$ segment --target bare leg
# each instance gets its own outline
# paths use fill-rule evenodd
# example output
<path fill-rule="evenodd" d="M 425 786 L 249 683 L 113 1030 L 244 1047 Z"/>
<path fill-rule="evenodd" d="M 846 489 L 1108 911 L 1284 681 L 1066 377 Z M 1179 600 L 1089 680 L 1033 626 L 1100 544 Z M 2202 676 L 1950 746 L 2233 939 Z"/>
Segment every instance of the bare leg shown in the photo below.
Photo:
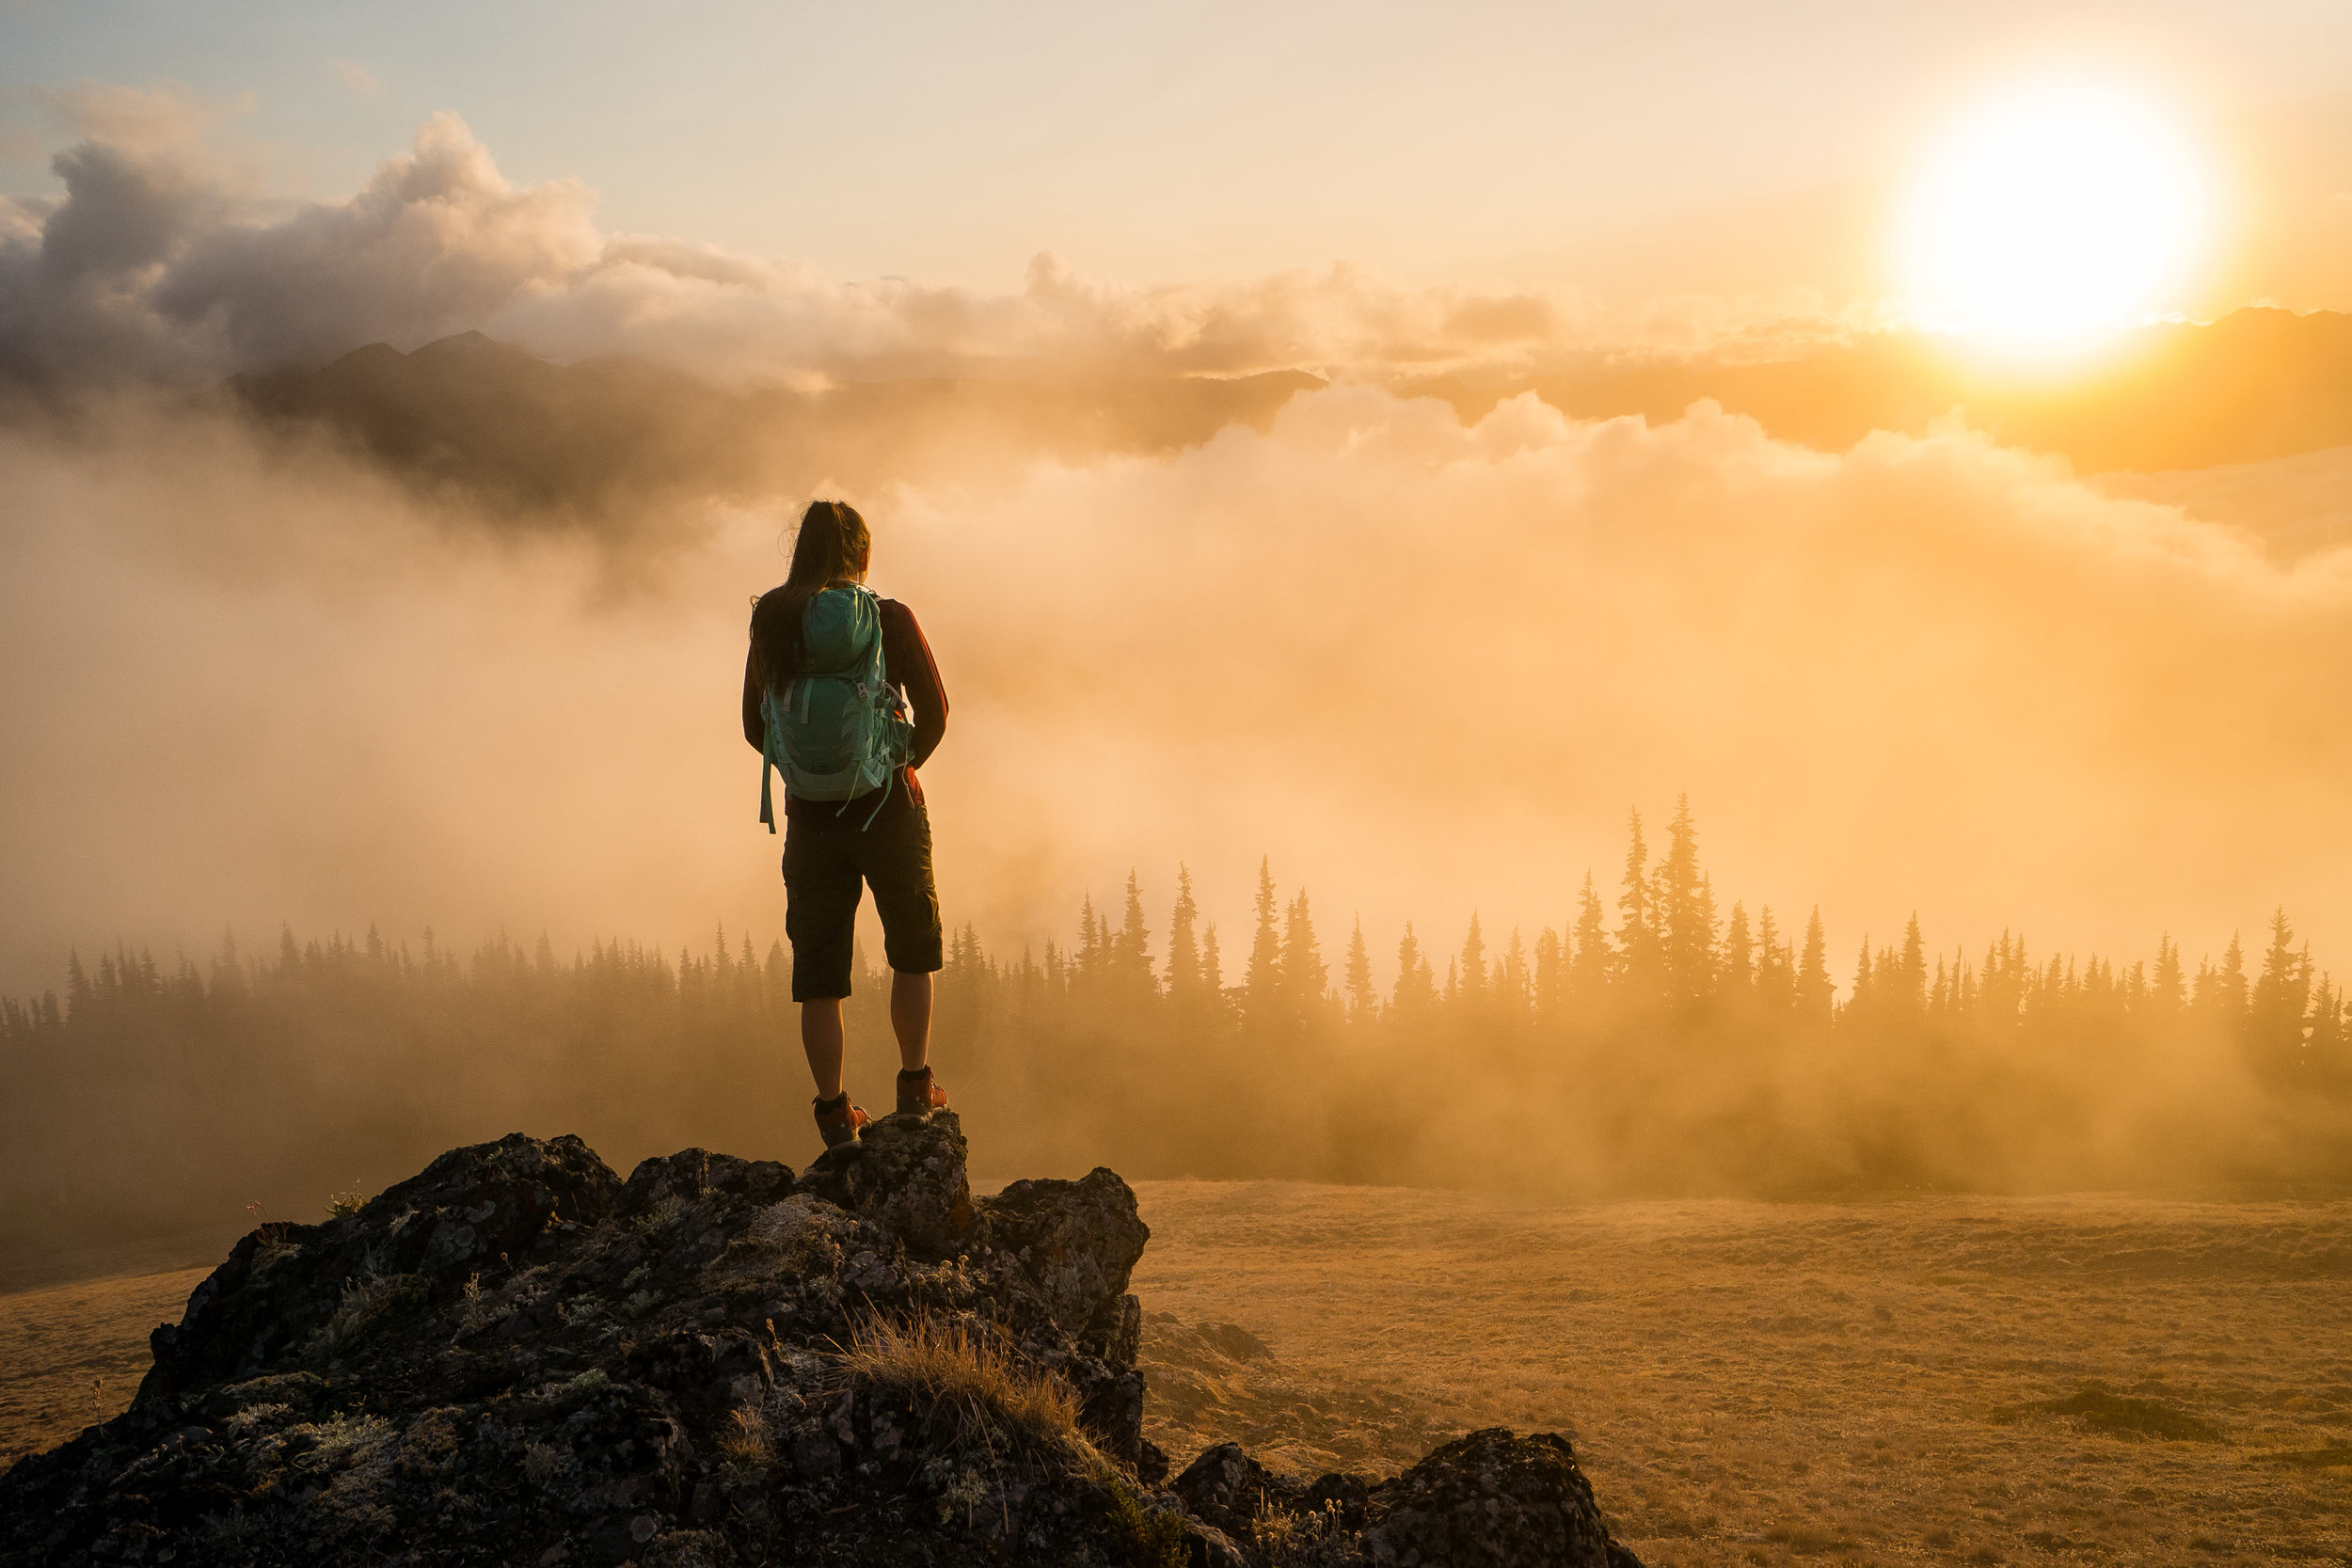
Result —
<path fill-rule="evenodd" d="M 844 1030 L 842 1000 L 838 998 L 811 999 L 801 1005 L 801 1035 L 818 1099 L 829 1101 L 841 1095 L 844 1049 Z"/>
<path fill-rule="evenodd" d="M 903 1070 L 913 1072 L 927 1065 L 933 1001 L 932 975 L 928 973 L 894 972 L 890 1006 L 891 1021 L 900 1051 Z M 836 1071 L 838 1059 L 838 1025 L 836 1022 L 835 1049 Z"/>

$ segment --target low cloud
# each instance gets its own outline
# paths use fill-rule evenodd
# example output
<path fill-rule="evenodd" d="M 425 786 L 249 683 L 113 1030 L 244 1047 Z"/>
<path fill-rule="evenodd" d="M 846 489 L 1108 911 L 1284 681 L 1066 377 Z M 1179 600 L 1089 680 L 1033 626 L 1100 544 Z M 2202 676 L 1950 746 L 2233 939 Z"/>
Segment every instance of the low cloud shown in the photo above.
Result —
<path fill-rule="evenodd" d="M 2169 928 L 2195 958 L 2285 903 L 2322 957 L 2352 950 L 2352 852 L 2339 827 L 2352 734 L 2330 719 L 2352 644 L 2352 553 L 2328 548 L 2281 562 L 2257 540 L 2157 502 L 2113 497 L 1970 433 L 1870 437 L 1842 456 L 1796 449 L 1706 404 L 1677 422 L 1577 421 L 1522 397 L 1466 427 L 1441 404 L 1343 386 L 1294 398 L 1262 433 L 1237 425 L 1178 453 L 1082 456 L 848 487 L 877 527 L 877 583 L 920 610 L 957 704 L 948 741 L 929 770 L 947 911 L 999 942 L 1064 936 L 1080 893 L 1106 895 L 1137 865 L 1157 914 L 1177 860 L 1188 860 L 1232 944 L 1261 852 L 1337 927 L 1359 911 L 1377 951 L 1411 918 L 1442 946 L 1477 908 L 1491 934 L 1564 923 L 1588 866 L 1609 883 L 1629 806 L 1694 797 L 1720 896 L 1825 911 L 1840 948 L 1920 913 L 1933 942 L 1980 944 L 2008 926 L 2050 947 L 2145 954 Z M 779 578 L 788 507 L 706 511 L 696 545 L 616 595 L 609 559 L 556 537 L 505 538 L 331 452 L 257 440 L 226 420 L 129 414 L 65 441 L 21 428 L 0 441 L 14 502 L 0 569 L 0 653 L 12 670 L 0 847 L 12 869 L 1 990 L 50 982 L 67 942 L 212 942 L 221 926 L 548 930 L 563 949 L 600 933 L 701 942 L 712 922 L 772 936 L 783 902 L 735 702 L 749 597 Z"/>
<path fill-rule="evenodd" d="M 1247 280 L 1129 289 L 1089 282 L 1048 255 L 1035 260 L 1019 293 L 993 294 L 900 280 L 837 281 L 801 262 L 742 256 L 660 236 L 605 233 L 594 222 L 595 193 L 576 179 L 516 185 L 454 114 L 439 114 L 347 200 L 287 205 L 264 199 L 243 166 L 210 150 L 207 138 L 232 109 L 172 91 L 92 87 L 58 103 L 57 117 L 78 138 L 54 160 L 64 196 L 0 203 L 0 377 L 55 385 L 123 380 L 180 383 L 321 360 L 372 341 L 405 347 L 475 328 L 560 360 L 618 353 L 644 356 L 720 378 L 800 382 L 974 372 L 1014 364 L 1120 374 L 1233 374 L 1291 366 L 1406 375 L 1468 364 L 1518 365 L 1653 329 L 1643 318 L 1607 318 L 1574 292 L 1405 288 L 1346 264 Z M 1698 327 L 1705 341 L 1809 340 L 1842 324 L 1785 311 Z M 1676 346 L 1688 347 L 1700 314 L 1679 312 Z"/>

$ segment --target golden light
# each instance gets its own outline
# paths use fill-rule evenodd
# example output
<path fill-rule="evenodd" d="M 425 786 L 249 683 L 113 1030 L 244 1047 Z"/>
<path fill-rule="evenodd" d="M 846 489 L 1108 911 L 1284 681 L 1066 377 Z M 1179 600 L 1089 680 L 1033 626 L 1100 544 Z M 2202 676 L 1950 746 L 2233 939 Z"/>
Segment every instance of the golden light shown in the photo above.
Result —
<path fill-rule="evenodd" d="M 2186 138 L 2153 107 L 2112 87 L 2045 82 L 1995 98 L 1954 127 L 1925 161 L 1914 185 L 1899 240 L 1907 292 L 1926 324 L 1967 333 L 2000 348 L 2044 356 L 2070 353 L 2104 330 L 2183 309 L 2213 220 L 2207 168 Z"/>

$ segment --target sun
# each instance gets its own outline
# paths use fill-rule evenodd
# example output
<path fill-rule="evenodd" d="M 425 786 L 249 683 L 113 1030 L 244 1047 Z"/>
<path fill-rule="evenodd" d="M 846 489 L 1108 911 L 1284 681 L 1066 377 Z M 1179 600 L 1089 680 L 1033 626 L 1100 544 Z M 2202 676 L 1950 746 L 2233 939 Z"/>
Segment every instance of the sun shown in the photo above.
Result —
<path fill-rule="evenodd" d="M 2154 106 L 2113 87 L 2046 81 L 1998 95 L 1958 122 L 1930 152 L 1914 181 L 1899 239 L 1906 292 L 1924 323 L 2035 356 L 2069 354 L 2109 328 L 2182 309 L 2207 243 L 2212 205 L 2204 165 L 2188 139 Z"/>

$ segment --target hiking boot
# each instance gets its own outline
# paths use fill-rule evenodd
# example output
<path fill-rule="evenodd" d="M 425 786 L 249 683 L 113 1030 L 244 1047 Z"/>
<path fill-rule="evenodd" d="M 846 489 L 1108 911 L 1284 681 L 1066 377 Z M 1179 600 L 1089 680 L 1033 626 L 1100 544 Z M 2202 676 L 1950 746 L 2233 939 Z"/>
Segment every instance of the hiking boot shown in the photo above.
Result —
<path fill-rule="evenodd" d="M 897 1077 L 897 1113 L 902 1115 L 927 1115 L 930 1112 L 946 1108 L 948 1101 L 946 1092 L 934 1082 L 930 1067 L 910 1071 L 901 1070 Z"/>
<path fill-rule="evenodd" d="M 816 1121 L 825 1145 L 829 1148 L 857 1140 L 862 1131 L 872 1119 L 863 1108 L 851 1103 L 847 1090 L 832 1101 L 818 1100 L 814 1101 Z"/>

